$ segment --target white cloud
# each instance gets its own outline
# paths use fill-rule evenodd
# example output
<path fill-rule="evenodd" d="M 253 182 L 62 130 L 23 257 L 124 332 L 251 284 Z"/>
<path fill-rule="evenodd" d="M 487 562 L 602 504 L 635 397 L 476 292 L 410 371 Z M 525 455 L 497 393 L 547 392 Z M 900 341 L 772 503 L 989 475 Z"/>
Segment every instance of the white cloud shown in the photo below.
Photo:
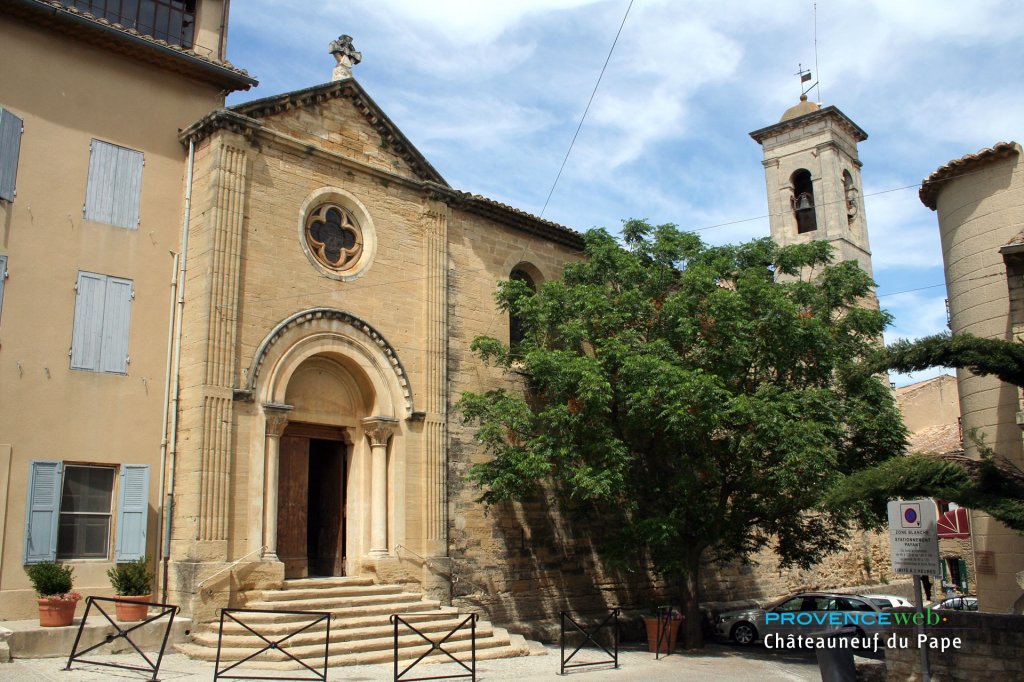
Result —
<path fill-rule="evenodd" d="M 420 94 L 406 94 L 393 115 L 413 121 L 405 131 L 422 147 L 467 147 L 476 152 L 500 149 L 513 140 L 531 136 L 550 125 L 554 119 L 549 110 L 522 105 L 488 94 L 478 97 L 457 96 L 440 101 Z"/>
<path fill-rule="evenodd" d="M 882 307 L 895 316 L 895 323 L 885 334 L 886 343 L 890 343 L 898 339 L 907 339 L 912 340 L 947 330 L 946 322 L 945 289 L 940 287 L 932 290 L 903 293 L 890 296 L 883 296 L 880 300 Z"/>
<path fill-rule="evenodd" d="M 920 203 L 916 187 L 865 197 L 865 206 L 869 228 L 869 239 L 873 255 L 872 262 L 876 275 L 894 269 L 904 272 L 908 269 L 941 268 L 943 264 L 937 220 L 934 213 Z M 872 188 L 868 187 L 866 194 L 871 195 Z"/>
<path fill-rule="evenodd" d="M 482 45 L 494 42 L 529 17 L 546 14 L 556 13 L 562 10 L 601 4 L 596 0 L 518 0 L 514 2 L 489 2 L 477 0 L 432 0 L 428 3 L 421 0 L 378 0 L 374 4 L 376 14 L 390 22 L 416 26 L 417 30 L 434 35 L 456 45 Z"/>
<path fill-rule="evenodd" d="M 820 59 L 824 104 L 836 104 L 872 136 L 860 146 L 875 274 L 883 294 L 941 282 L 941 253 L 935 214 L 919 204 L 916 189 L 866 196 L 917 182 L 947 161 L 1001 140 L 1023 138 L 1024 74 L 1020 68 L 1024 29 L 1024 3 L 1007 0 L 900 0 L 832 0 L 818 3 L 818 56 L 814 50 L 812 3 L 802 0 L 772 2 L 639 0 L 633 6 L 590 112 L 546 216 L 582 230 L 596 224 L 615 229 L 622 218 L 642 217 L 692 228 L 731 223 L 701 234 L 714 244 L 768 234 L 760 150 L 746 132 L 774 123 L 798 96 L 797 63 L 810 66 Z M 365 57 L 355 76 L 447 179 L 458 186 L 539 213 L 624 13 L 628 0 L 523 0 L 519 2 L 368 0 L 249 0 L 232 7 L 231 59 L 264 80 L 261 97 L 326 81 L 333 62 L 325 48 L 339 33 L 349 33 Z M 946 328 L 942 288 L 881 300 L 897 317 L 892 336 L 916 337 Z"/>

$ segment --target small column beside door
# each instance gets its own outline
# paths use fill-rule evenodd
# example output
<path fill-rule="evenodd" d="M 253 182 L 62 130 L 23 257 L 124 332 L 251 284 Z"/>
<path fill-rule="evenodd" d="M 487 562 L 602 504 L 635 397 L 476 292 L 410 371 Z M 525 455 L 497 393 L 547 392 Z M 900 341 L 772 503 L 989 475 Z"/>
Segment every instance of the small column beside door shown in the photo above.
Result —
<path fill-rule="evenodd" d="M 263 404 L 266 421 L 266 443 L 264 523 L 264 545 L 266 549 L 263 556 L 264 560 L 278 561 L 277 547 L 278 539 L 277 519 L 278 511 L 278 493 L 280 462 L 280 439 L 288 423 L 288 416 L 294 406 L 279 404 Z"/>
<path fill-rule="evenodd" d="M 395 418 L 377 416 L 363 419 L 363 431 L 368 439 L 371 450 L 371 532 L 369 557 L 385 557 L 389 555 L 387 543 L 387 448 L 392 436 L 396 433 L 398 424 Z"/>

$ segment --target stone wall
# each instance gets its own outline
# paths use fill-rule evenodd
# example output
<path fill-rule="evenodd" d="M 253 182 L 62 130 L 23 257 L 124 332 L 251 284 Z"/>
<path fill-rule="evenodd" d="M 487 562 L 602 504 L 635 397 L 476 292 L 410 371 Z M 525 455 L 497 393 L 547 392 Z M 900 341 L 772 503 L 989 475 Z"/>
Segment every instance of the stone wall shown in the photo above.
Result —
<path fill-rule="evenodd" d="M 738 562 L 724 566 L 709 566 L 704 574 L 703 599 L 709 602 L 723 602 L 745 600 L 767 601 L 783 595 L 802 590 L 825 590 L 867 585 L 877 585 L 876 593 L 887 593 L 889 583 L 905 580 L 892 574 L 888 538 L 882 533 L 855 532 L 851 537 L 845 550 L 827 557 L 811 569 L 780 568 L 778 558 L 771 548 L 764 549 L 747 564 Z"/>
<path fill-rule="evenodd" d="M 943 620 L 937 625 L 926 627 L 925 634 L 937 640 L 933 646 L 941 647 L 940 638 L 960 638 L 959 647 L 949 647 L 944 653 L 938 648 L 929 648 L 929 668 L 933 682 L 952 682 L 958 680 L 1024 680 L 1024 659 L 1020 656 L 1024 647 L 1024 616 L 1019 616 L 974 612 L 939 611 Z M 886 633 L 907 639 L 908 647 L 891 647 L 886 650 L 886 664 L 889 682 L 916 682 L 921 679 L 921 661 L 916 626 L 889 627 Z M 912 609 L 895 609 L 894 612 L 912 612 Z"/>

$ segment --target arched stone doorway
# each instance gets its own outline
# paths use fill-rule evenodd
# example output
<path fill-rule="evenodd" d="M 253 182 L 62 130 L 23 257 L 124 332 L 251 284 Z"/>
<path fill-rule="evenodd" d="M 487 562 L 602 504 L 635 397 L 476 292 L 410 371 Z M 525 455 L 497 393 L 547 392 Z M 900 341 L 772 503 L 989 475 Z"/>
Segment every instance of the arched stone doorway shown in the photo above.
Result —
<path fill-rule="evenodd" d="M 286 578 L 359 574 L 363 560 L 390 556 L 389 548 L 403 541 L 405 524 L 405 432 L 401 419 L 412 413 L 411 394 L 403 369 L 391 347 L 368 325 L 342 312 L 318 309 L 301 313 L 282 323 L 260 346 L 248 375 L 267 427 L 263 453 L 253 453 L 252 493 L 262 499 L 262 514 L 251 518 L 262 523 L 249 537 L 262 538 L 265 560 L 282 562 Z"/>
<path fill-rule="evenodd" d="M 346 575 L 348 526 L 348 486 L 352 455 L 353 435 L 372 405 L 372 386 L 345 367 L 345 358 L 324 353 L 304 360 L 289 378 L 284 401 L 292 407 L 280 443 L 277 513 L 279 530 L 277 550 L 287 578 Z M 360 516 L 353 516 L 355 522 L 364 521 Z"/>

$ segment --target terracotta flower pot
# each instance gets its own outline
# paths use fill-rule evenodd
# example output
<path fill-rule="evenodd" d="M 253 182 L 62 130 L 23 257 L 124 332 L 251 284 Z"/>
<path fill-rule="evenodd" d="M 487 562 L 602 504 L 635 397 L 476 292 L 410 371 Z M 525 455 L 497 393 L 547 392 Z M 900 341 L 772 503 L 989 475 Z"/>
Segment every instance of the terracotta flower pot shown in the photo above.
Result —
<path fill-rule="evenodd" d="M 140 603 L 123 603 L 119 601 L 115 603 L 116 620 L 123 622 L 132 622 L 144 620 L 148 614 L 148 604 L 145 602 L 150 602 L 152 594 L 135 596 L 116 596 L 116 599 Z"/>
<path fill-rule="evenodd" d="M 39 598 L 38 602 L 40 626 L 45 627 L 54 627 L 67 626 L 72 624 L 77 605 L 77 601 L 48 598 Z"/>
<path fill-rule="evenodd" d="M 680 625 L 683 621 L 680 619 L 672 619 L 668 621 L 669 625 L 668 636 L 662 631 L 662 636 L 659 653 L 664 654 L 671 653 L 675 648 Z M 644 617 L 646 628 L 649 651 L 653 653 L 656 652 L 658 637 L 658 619 L 653 617 Z"/>

